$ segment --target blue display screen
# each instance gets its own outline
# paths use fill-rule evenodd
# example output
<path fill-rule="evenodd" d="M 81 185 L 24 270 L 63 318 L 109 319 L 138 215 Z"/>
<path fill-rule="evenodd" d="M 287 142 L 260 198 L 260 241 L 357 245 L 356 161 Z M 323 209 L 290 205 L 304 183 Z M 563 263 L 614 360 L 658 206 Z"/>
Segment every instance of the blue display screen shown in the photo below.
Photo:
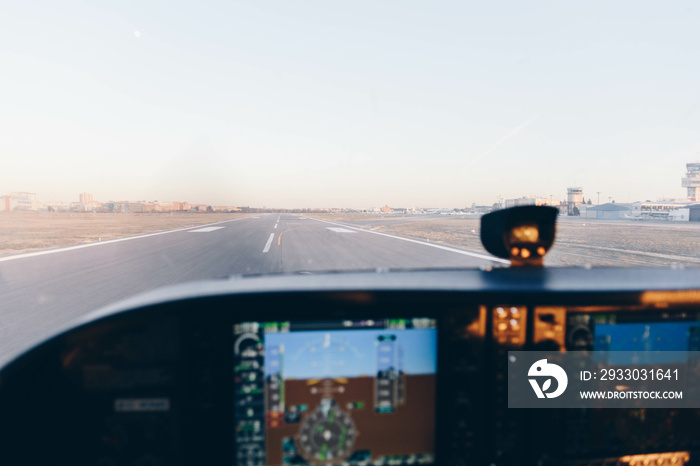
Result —
<path fill-rule="evenodd" d="M 633 323 L 597 324 L 594 329 L 594 350 L 614 352 L 627 351 L 639 351 L 643 360 L 638 363 L 656 364 L 680 362 L 679 357 L 686 351 L 700 351 L 700 322 L 654 322 L 652 323 Z M 616 361 L 614 354 L 610 354 L 610 362 L 622 364 L 626 361 Z"/>
<path fill-rule="evenodd" d="M 378 371 L 396 368 L 409 375 L 435 374 L 437 362 L 437 330 L 433 328 L 419 329 L 409 328 L 407 329 L 374 329 L 352 330 L 306 331 L 266 334 L 264 341 L 267 363 L 265 367 L 265 375 L 282 372 L 285 379 L 300 379 L 375 376 Z M 284 352 L 284 358 L 276 358 L 280 352 Z"/>

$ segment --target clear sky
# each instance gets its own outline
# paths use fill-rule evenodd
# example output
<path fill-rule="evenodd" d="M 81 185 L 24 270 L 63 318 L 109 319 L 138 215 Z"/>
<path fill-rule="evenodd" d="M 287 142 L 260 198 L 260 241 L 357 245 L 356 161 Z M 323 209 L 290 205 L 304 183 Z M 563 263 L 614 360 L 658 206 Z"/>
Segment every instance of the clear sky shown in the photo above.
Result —
<path fill-rule="evenodd" d="M 40 200 L 77 200 L 78 192 L 92 192 L 97 200 L 121 199 L 182 200 L 212 204 L 286 207 L 371 206 L 385 205 L 461 207 L 472 203 L 491 204 L 499 197 L 538 196 L 564 198 L 567 186 L 583 185 L 585 197 L 613 198 L 618 202 L 684 196 L 680 183 L 687 162 L 700 160 L 700 6 L 697 2 L 599 1 L 574 2 L 514 1 L 507 2 L 335 0 L 301 1 L 128 1 L 0 0 L 0 192 L 35 191 Z"/>

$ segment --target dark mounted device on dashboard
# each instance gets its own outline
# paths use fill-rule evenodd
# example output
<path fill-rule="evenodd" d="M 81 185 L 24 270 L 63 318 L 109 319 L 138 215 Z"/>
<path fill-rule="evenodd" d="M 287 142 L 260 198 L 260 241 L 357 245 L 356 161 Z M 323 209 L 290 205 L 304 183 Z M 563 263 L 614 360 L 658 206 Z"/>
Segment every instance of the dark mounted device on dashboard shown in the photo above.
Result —
<path fill-rule="evenodd" d="M 543 206 L 521 206 L 496 211 L 483 216 L 481 220 L 481 240 L 483 245 L 488 252 L 500 258 L 511 260 L 511 266 L 542 266 L 544 257 L 554 242 L 556 231 L 556 220 L 558 213 L 558 208 Z"/>

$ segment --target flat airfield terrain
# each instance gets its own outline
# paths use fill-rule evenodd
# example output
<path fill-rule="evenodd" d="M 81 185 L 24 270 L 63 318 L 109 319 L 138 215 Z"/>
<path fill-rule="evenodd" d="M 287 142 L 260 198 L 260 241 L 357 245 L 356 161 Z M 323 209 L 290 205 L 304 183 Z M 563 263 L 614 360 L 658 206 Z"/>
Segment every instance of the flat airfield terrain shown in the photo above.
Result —
<path fill-rule="evenodd" d="M 666 266 L 671 265 L 700 266 L 700 223 L 586 219 L 578 217 L 558 217 L 557 240 L 544 262 L 549 266 Z M 13 212 L 0 214 L 0 256 L 9 254 L 96 242 L 144 234 L 210 224 L 251 216 L 256 214 L 205 213 L 110 214 L 80 213 Z M 487 254 L 480 242 L 480 218 L 476 216 L 341 214 L 308 214 L 312 218 L 351 225 L 358 228 L 462 248 Z"/>
<path fill-rule="evenodd" d="M 105 213 L 62 213 L 40 212 L 2 212 L 0 216 L 0 255 L 100 241 L 180 228 L 185 228 L 244 217 L 253 214 L 205 213 L 163 213 L 145 214 L 127 213 L 123 214 Z"/>
<path fill-rule="evenodd" d="M 603 220 L 561 216 L 557 220 L 557 232 L 555 244 L 545 259 L 545 266 L 669 266 L 675 265 L 700 266 L 700 223 L 659 221 Z M 480 241 L 480 220 L 478 216 L 413 215 L 319 214 L 309 216 L 320 219 L 350 224 L 370 231 L 381 232 L 474 250 L 486 253 Z"/>

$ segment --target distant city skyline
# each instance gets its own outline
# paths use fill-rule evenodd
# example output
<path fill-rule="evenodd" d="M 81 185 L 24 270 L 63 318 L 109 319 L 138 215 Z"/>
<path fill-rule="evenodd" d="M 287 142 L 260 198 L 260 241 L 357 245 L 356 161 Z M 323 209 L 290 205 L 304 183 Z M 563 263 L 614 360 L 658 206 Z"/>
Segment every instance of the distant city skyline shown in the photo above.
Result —
<path fill-rule="evenodd" d="M 570 215 L 580 215 L 574 212 L 575 206 L 583 204 L 601 205 L 610 203 L 615 204 L 616 200 L 611 197 L 600 199 L 601 192 L 587 198 L 583 195 L 581 187 L 568 187 L 566 200 L 552 196 L 548 198 L 539 196 L 521 196 L 513 198 L 499 197 L 494 204 L 478 204 L 474 202 L 460 206 L 420 205 L 409 206 L 405 205 L 339 206 L 301 206 L 291 207 L 244 205 L 228 204 L 224 205 L 176 200 L 112 199 L 103 201 L 95 199 L 92 193 L 83 192 L 78 194 L 78 201 L 48 200 L 41 199 L 36 193 L 23 191 L 0 194 L 0 211 L 46 210 L 57 211 L 67 211 L 139 213 L 159 212 L 194 211 L 233 212 L 255 210 L 301 210 L 305 209 L 320 210 L 351 210 L 381 213 L 403 213 L 459 211 L 486 212 L 493 208 L 505 208 L 524 205 L 549 205 L 559 208 L 561 212 Z M 631 203 L 617 202 L 618 205 L 641 204 L 660 201 L 659 205 L 684 206 L 697 203 L 697 198 L 682 198 L 653 200 L 639 199 Z M 691 178 L 684 179 L 684 184 L 688 184 L 689 179 L 695 184 L 700 184 L 699 170 L 694 170 Z M 695 165 L 694 169 L 700 167 L 700 163 Z"/>
<path fill-rule="evenodd" d="M 77 192 L 90 192 L 98 199 L 185 199 L 206 204 L 297 208 L 358 207 L 390 205 L 460 207 L 527 195 L 565 199 L 567 186 L 583 186 L 585 198 L 597 196 L 619 202 L 686 196 L 680 182 L 687 162 L 700 161 L 700 91 L 697 86 L 700 7 L 692 2 L 667 4 L 591 1 L 584 4 L 508 2 L 504 3 L 359 1 L 348 3 L 215 1 L 167 4 L 128 2 L 98 6 L 72 0 L 59 3 L 40 0 L 0 4 L 0 25 L 3 101 L 0 111 L 0 192 L 31 191 L 48 200 L 72 200 Z"/>

